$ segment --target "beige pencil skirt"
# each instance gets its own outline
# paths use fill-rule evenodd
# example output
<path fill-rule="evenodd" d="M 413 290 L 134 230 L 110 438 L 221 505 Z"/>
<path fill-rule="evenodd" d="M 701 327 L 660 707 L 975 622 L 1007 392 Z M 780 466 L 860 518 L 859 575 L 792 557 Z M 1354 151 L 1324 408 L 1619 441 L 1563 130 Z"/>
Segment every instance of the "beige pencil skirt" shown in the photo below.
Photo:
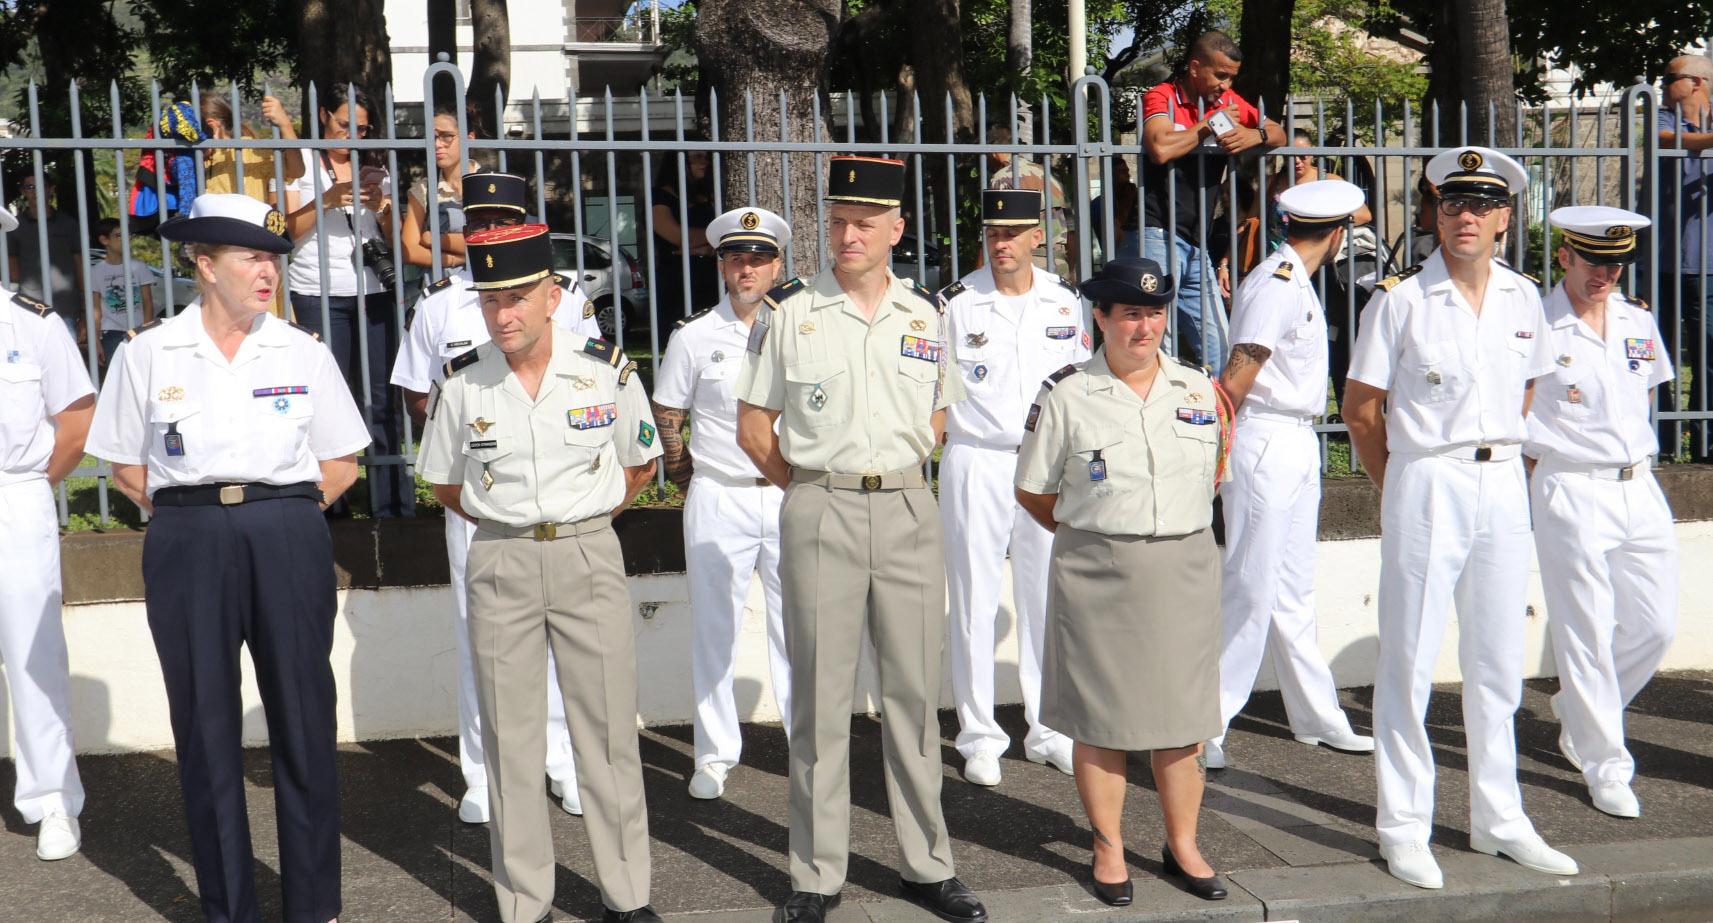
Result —
<path fill-rule="evenodd" d="M 1220 558 L 1210 529 L 1178 537 L 1111 536 L 1060 525 L 1056 532 L 1051 557 L 1040 718 L 1043 724 L 1088 745 L 1127 751 L 1179 748 L 1219 735 Z"/>

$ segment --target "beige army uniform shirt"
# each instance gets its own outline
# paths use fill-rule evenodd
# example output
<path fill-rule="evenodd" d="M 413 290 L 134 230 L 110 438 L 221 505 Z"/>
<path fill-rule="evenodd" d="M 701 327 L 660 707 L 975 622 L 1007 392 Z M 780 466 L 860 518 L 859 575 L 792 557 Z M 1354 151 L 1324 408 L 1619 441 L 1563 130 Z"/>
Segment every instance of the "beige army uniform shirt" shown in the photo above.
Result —
<path fill-rule="evenodd" d="M 845 474 L 881 474 L 918 467 L 934 450 L 932 413 L 966 397 L 939 298 L 893 276 L 871 323 L 841 289 L 831 269 L 807 283 L 796 281 L 769 294 L 777 308 L 762 312 L 752 331 L 735 392 L 738 401 L 780 412 L 780 448 L 791 467 Z"/>
<path fill-rule="evenodd" d="M 430 400 L 430 415 L 419 452 L 418 471 L 429 483 L 462 486 L 461 505 L 470 516 L 514 526 L 576 522 L 613 511 L 625 498 L 624 468 L 642 465 L 662 454 L 645 390 L 633 372 L 635 363 L 613 364 L 623 358 L 614 345 L 550 327 L 554 340 L 548 368 L 533 401 L 511 370 L 502 352 L 490 343 L 476 348 L 474 362 L 454 369 Z"/>
<path fill-rule="evenodd" d="M 1111 372 L 1104 345 L 1082 369 L 1046 383 L 1029 412 L 1014 485 L 1030 493 L 1058 496 L 1054 514 L 1058 521 L 1077 529 L 1109 535 L 1174 536 L 1195 533 L 1211 524 L 1220 437 L 1214 386 L 1204 373 L 1161 354 L 1158 375 L 1145 402 Z"/>

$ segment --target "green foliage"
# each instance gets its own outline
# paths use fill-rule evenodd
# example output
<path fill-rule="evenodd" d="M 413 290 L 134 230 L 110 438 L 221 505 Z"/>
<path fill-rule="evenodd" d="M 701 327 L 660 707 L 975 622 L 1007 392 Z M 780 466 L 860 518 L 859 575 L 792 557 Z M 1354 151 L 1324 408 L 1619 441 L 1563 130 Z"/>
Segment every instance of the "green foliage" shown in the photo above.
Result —
<path fill-rule="evenodd" d="M 1357 138 L 1340 140 L 1372 142 L 1374 103 L 1381 103 L 1389 121 L 1400 117 L 1403 100 L 1418 108 L 1427 88 L 1427 76 L 1416 73 L 1416 64 L 1392 60 L 1366 52 L 1356 43 L 1357 30 L 1366 31 L 1392 14 L 1388 0 L 1370 3 L 1362 0 L 1297 0 L 1293 18 L 1291 84 L 1293 96 L 1317 96 L 1326 104 L 1329 124 L 1343 125 L 1347 101 L 1353 109 Z M 1349 28 L 1329 28 L 1329 17 Z"/>
<path fill-rule="evenodd" d="M 677 7 L 660 9 L 660 42 L 671 49 L 661 68 L 662 90 L 668 93 L 680 89 L 686 97 L 698 96 L 700 89 L 700 77 L 694 50 L 694 27 L 697 7 L 696 0 L 684 0 Z"/>

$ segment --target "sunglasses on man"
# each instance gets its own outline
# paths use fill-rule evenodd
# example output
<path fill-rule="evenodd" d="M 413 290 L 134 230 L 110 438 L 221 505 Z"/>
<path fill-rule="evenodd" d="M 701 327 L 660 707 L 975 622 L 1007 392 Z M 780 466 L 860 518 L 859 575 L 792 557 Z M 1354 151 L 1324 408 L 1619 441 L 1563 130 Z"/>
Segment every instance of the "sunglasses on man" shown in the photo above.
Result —
<path fill-rule="evenodd" d="M 1669 86 L 1676 81 L 1684 79 L 1691 79 L 1699 81 L 1704 79 L 1696 75 L 1685 73 L 1666 74 L 1662 79 L 1661 86 Z"/>

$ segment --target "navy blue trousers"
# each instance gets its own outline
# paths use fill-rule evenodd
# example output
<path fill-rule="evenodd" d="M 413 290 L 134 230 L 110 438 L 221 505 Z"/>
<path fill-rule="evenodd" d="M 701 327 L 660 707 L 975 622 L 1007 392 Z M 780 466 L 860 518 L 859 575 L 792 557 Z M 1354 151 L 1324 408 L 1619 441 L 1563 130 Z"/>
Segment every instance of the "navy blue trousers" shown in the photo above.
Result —
<path fill-rule="evenodd" d="M 249 649 L 265 711 L 271 749 L 284 916 L 286 923 L 325 923 L 339 914 L 341 869 L 335 743 L 336 691 L 330 660 L 336 606 L 335 577 L 329 530 L 317 504 L 305 498 L 261 500 L 234 506 L 157 507 L 147 531 L 143 557 L 147 617 L 165 678 L 185 808 L 204 917 L 210 923 L 259 923 L 241 751 L 240 645 Z"/>

